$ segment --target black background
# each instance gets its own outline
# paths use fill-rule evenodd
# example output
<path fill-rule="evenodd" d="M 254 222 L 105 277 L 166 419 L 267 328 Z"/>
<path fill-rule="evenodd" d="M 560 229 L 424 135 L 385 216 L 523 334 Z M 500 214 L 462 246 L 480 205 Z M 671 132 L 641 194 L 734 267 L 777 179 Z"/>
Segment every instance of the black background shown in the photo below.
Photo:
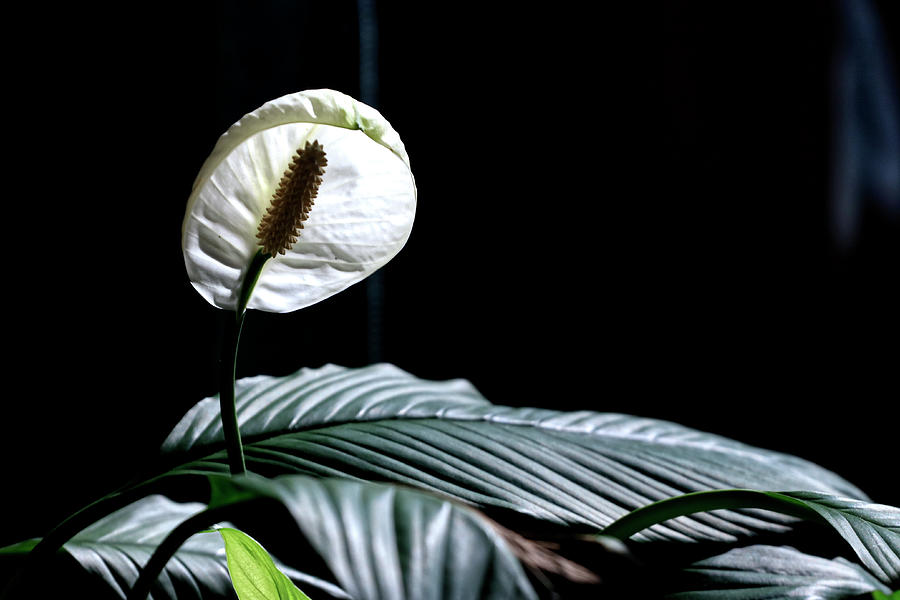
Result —
<path fill-rule="evenodd" d="M 809 458 L 846 476 L 879 502 L 900 505 L 897 475 L 898 322 L 896 288 L 900 225 L 867 198 L 856 244 L 841 250 L 829 233 L 832 113 L 829 83 L 836 28 L 834 5 L 827 3 L 648 3 L 631 9 L 555 4 L 449 4 L 379 1 L 377 106 L 405 141 L 420 194 L 416 223 L 406 248 L 380 272 L 384 305 L 373 351 L 365 283 L 296 314 L 247 316 L 238 375 L 290 373 L 301 367 L 387 360 L 423 378 L 468 378 L 494 403 L 619 412 L 662 418 Z M 153 457 L 169 430 L 195 402 L 214 393 L 220 313 L 196 294 L 185 277 L 179 229 L 193 178 L 219 135 L 243 114 L 284 93 L 325 86 L 360 97 L 357 4 L 338 1 L 188 3 L 127 11 L 75 8 L 9 16 L 6 28 L 23 36 L 7 49 L 5 109 L 5 379 L 0 446 L 4 468 L 2 544 L 41 534 L 72 511 L 117 486 Z M 896 7 L 878 3 L 896 63 L 899 22 Z"/>

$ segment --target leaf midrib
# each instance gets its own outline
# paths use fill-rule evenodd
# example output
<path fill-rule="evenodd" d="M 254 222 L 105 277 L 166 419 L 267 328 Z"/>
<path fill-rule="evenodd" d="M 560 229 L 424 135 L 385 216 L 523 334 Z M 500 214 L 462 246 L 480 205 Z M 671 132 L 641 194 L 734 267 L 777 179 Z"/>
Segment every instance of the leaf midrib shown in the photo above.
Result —
<path fill-rule="evenodd" d="M 375 418 L 345 419 L 327 423 L 319 423 L 268 433 L 244 435 L 243 439 L 245 446 L 294 435 L 351 425 L 402 422 L 429 421 L 445 423 L 468 423 L 509 428 L 538 429 L 549 432 L 588 438 L 605 438 L 666 446 L 690 448 L 713 452 L 726 452 L 730 454 L 739 454 L 747 458 L 758 460 L 758 453 L 754 447 L 724 438 L 715 441 L 723 441 L 728 443 L 713 446 L 709 440 L 696 441 L 681 439 L 668 439 L 628 433 L 612 433 L 599 428 L 589 431 L 576 427 L 548 426 L 544 421 L 521 422 L 493 420 L 488 414 L 479 418 L 439 417 L 431 415 L 423 417 L 413 416 L 396 416 L 385 418 Z M 224 439 L 215 442 L 192 446 L 189 450 L 178 453 L 164 454 L 164 456 L 183 457 L 208 456 L 224 450 Z M 767 458 L 777 456 L 791 462 L 795 457 L 767 450 Z M 189 458 L 186 462 L 194 460 Z"/>

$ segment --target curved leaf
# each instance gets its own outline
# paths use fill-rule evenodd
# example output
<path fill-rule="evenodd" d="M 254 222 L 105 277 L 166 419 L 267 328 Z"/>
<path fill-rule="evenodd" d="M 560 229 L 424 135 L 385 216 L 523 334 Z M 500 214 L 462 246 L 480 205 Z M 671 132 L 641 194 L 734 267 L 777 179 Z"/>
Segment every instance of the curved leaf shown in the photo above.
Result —
<path fill-rule="evenodd" d="M 84 529 L 65 544 L 62 549 L 73 557 L 83 569 L 97 576 L 108 588 L 114 596 L 124 599 L 137 580 L 142 568 L 165 537 L 181 522 L 205 509 L 205 504 L 195 502 L 179 503 L 160 495 L 152 495 L 141 499 L 113 513 Z M 162 572 L 152 589 L 152 599 L 157 600 L 173 600 L 223 598 L 236 598 L 229 574 L 222 537 L 217 531 L 193 535 L 178 551 Z M 328 597 L 347 598 L 346 594 L 332 584 L 280 564 L 277 566 L 298 585 Z M 3 550 L 8 554 L 24 554 L 30 550 L 34 543 L 23 543 Z"/>
<path fill-rule="evenodd" d="M 63 548 L 85 569 L 97 575 L 123 600 L 140 573 L 140 566 L 146 563 L 161 541 L 178 523 L 204 509 L 205 505 L 198 503 L 177 503 L 159 495 L 152 495 L 128 506 L 89 526 L 71 539 Z M 235 598 L 226 565 L 222 542 L 218 534 L 198 534 L 189 540 L 180 550 L 161 575 L 152 592 L 154 600 L 165 599 L 217 597 Z"/>
<path fill-rule="evenodd" d="M 874 591 L 888 591 L 878 581 L 858 566 L 841 559 L 830 560 L 806 554 L 792 548 L 759 545 L 733 549 L 723 554 L 697 562 L 687 569 L 669 587 L 670 592 L 665 597 L 674 600 L 774 600 L 788 598 L 799 600 L 843 600 Z"/>
<path fill-rule="evenodd" d="M 765 489 L 807 489 L 845 497 L 866 498 L 860 490 L 833 473 L 804 460 L 658 420 L 606 413 L 556 411 L 491 405 L 466 381 L 433 382 L 419 379 L 393 366 L 384 364 L 358 369 L 347 369 L 331 365 L 317 369 L 304 369 L 286 377 L 259 376 L 240 380 L 236 387 L 237 407 L 249 470 L 267 476 L 294 473 L 397 482 L 445 494 L 479 506 L 512 509 L 549 521 L 600 529 L 631 510 L 658 500 L 698 490 L 735 487 Z M 163 446 L 164 457 L 174 466 L 170 473 L 227 471 L 216 398 L 209 398 L 196 405 L 175 428 Z M 673 520 L 641 534 L 643 538 L 732 541 L 759 531 L 782 531 L 792 519 L 763 512 L 745 513 L 723 512 Z"/>
<path fill-rule="evenodd" d="M 145 497 L 85 529 L 66 544 L 65 549 L 87 570 L 97 574 L 119 598 L 144 597 L 133 589 L 149 582 L 154 600 L 193 598 L 235 598 L 228 570 L 236 577 L 234 589 L 254 591 L 257 560 L 268 555 L 244 534 L 225 527 L 194 534 L 191 528 L 173 545 L 168 534 L 187 521 L 202 523 L 225 514 L 246 517 L 247 506 L 263 508 L 264 520 L 278 526 L 279 536 L 284 533 L 283 523 L 272 519 L 271 505 L 250 503 L 259 500 L 274 501 L 285 508 L 309 546 L 322 558 L 327 572 L 321 578 L 280 565 L 272 565 L 305 589 L 314 589 L 313 597 L 435 600 L 458 598 L 537 599 L 531 583 L 502 536 L 477 514 L 448 500 L 414 490 L 383 484 L 293 476 L 275 479 L 209 476 L 213 491 L 208 511 L 198 503 L 178 504 L 158 495 Z M 163 573 L 146 566 L 159 546 L 177 548 L 174 555 L 153 558 Z M 265 577 L 271 588 L 289 592 L 277 571 L 269 568 Z M 250 552 L 255 573 L 241 571 L 241 555 Z M 222 537 L 230 537 L 231 547 L 226 558 Z M 288 546 L 299 547 L 302 539 L 288 539 Z M 19 544 L 14 551 L 27 551 L 31 544 Z"/>
<path fill-rule="evenodd" d="M 275 479 L 213 477 L 213 493 L 210 506 L 216 508 L 257 498 L 274 500 L 285 507 L 310 545 L 324 560 L 342 589 L 355 599 L 434 600 L 449 598 L 537 598 L 518 561 L 499 534 L 473 513 L 451 502 L 425 493 L 396 486 L 346 480 L 286 476 Z"/>
<path fill-rule="evenodd" d="M 685 515 L 728 508 L 762 508 L 828 524 L 853 548 L 861 562 L 878 577 L 888 583 L 900 583 L 900 508 L 810 492 L 774 492 L 751 490 L 714 490 L 683 495 L 660 501 L 639 509 L 618 520 L 602 531 L 603 535 L 624 539 L 643 529 L 672 518 Z"/>

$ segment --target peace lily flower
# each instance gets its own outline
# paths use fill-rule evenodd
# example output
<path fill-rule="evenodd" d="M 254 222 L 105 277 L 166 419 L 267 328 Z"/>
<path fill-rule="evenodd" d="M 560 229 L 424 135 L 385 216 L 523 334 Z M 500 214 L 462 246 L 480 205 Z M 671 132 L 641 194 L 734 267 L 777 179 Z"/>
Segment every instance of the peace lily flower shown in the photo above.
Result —
<path fill-rule="evenodd" d="M 289 312 L 317 303 L 370 275 L 396 255 L 408 240 L 414 218 L 417 192 L 405 148 L 397 133 L 378 111 L 339 92 L 323 89 L 293 93 L 271 101 L 240 119 L 221 136 L 196 178 L 188 203 L 182 231 L 182 244 L 187 272 L 194 287 L 208 302 L 222 309 L 242 311 L 239 301 L 244 280 L 263 264 L 246 307 L 271 312 Z"/>

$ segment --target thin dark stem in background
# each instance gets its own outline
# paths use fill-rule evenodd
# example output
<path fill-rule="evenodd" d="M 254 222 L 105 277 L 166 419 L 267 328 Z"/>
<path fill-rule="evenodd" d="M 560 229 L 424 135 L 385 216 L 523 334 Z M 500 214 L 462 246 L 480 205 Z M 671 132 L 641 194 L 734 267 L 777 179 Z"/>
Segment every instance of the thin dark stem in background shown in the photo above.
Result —
<path fill-rule="evenodd" d="M 377 109 L 379 90 L 379 61 L 378 48 L 379 44 L 377 10 L 375 0 L 357 0 L 357 5 L 359 48 L 359 73 L 360 101 Z M 367 357 L 370 364 L 383 362 L 383 325 L 384 283 L 382 273 L 377 270 L 366 279 L 367 318 Z"/>

